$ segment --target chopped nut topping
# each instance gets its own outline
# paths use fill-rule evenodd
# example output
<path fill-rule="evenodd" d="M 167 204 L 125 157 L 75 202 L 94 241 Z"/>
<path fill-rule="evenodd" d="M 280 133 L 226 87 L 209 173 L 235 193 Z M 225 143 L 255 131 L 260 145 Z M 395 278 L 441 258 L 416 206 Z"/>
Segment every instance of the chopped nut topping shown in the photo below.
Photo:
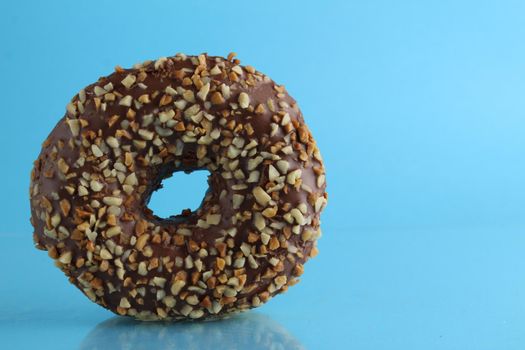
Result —
<path fill-rule="evenodd" d="M 249 104 L 250 104 L 250 100 L 249 96 L 245 92 L 241 92 L 238 99 L 239 104 L 241 108 L 248 108 Z"/>
<path fill-rule="evenodd" d="M 173 101 L 173 97 L 171 95 L 167 94 L 163 95 L 159 103 L 159 106 L 164 106 L 169 104 Z"/>
<path fill-rule="evenodd" d="M 181 280 L 175 280 L 172 284 L 170 290 L 172 294 L 176 296 L 177 295 L 179 294 L 181 290 L 185 285 L 186 284 L 185 281 Z"/>
<path fill-rule="evenodd" d="M 257 202 L 264 207 L 271 201 L 271 197 L 259 186 L 258 186 L 254 188 L 252 192 Z"/>
<path fill-rule="evenodd" d="M 103 203 L 105 203 L 107 205 L 120 206 L 122 203 L 122 198 L 118 197 L 104 197 L 103 199 Z"/>
<path fill-rule="evenodd" d="M 128 89 L 134 84 L 136 80 L 136 76 L 132 74 L 129 74 L 121 81 L 122 85 L 123 85 Z"/>
<path fill-rule="evenodd" d="M 119 105 L 124 106 L 130 107 L 132 103 L 132 96 L 128 95 L 126 96 L 125 96 L 119 101 Z"/>
<path fill-rule="evenodd" d="M 60 158 L 57 163 L 59 169 L 63 174 L 67 174 L 69 170 L 69 165 L 65 162 L 63 158 Z"/>
<path fill-rule="evenodd" d="M 188 102 L 193 103 L 195 102 L 194 93 L 192 90 L 185 90 L 182 95 L 185 101 L 186 100 Z"/>
<path fill-rule="evenodd" d="M 319 213 L 325 203 L 325 198 L 323 197 L 318 197 L 315 203 L 315 212 Z"/>
<path fill-rule="evenodd" d="M 142 251 L 146 244 L 149 239 L 150 235 L 148 234 L 144 234 L 140 236 L 137 239 L 135 246 L 139 251 Z"/>
<path fill-rule="evenodd" d="M 221 72 L 220 68 L 216 65 L 210 70 L 210 74 L 212 75 L 216 75 L 221 74 Z"/>
<path fill-rule="evenodd" d="M 121 227 L 119 226 L 112 226 L 114 227 L 110 227 L 106 232 L 106 236 L 109 238 L 113 237 L 120 234 L 121 232 Z"/>
<path fill-rule="evenodd" d="M 221 87 L 221 91 L 222 95 L 225 99 L 229 99 L 231 95 L 230 88 L 228 85 L 224 84 L 222 84 Z"/>
<path fill-rule="evenodd" d="M 254 215 L 254 224 L 256 228 L 260 231 L 262 231 L 266 226 L 265 220 L 264 219 L 260 212 L 255 212 Z"/>
<path fill-rule="evenodd" d="M 165 88 L 165 92 L 170 95 L 174 96 L 178 94 L 177 91 L 170 86 L 168 86 Z"/>
<path fill-rule="evenodd" d="M 300 225 L 304 225 L 305 224 L 305 220 L 303 215 L 297 208 L 293 208 L 290 212 L 290 213 L 296 222 L 296 223 Z"/>
<path fill-rule="evenodd" d="M 95 86 L 94 88 L 94 92 L 96 96 L 101 96 L 107 93 L 107 91 L 103 88 L 99 86 Z"/>
<path fill-rule="evenodd" d="M 102 151 L 100 149 L 96 144 L 92 144 L 91 147 L 92 152 L 95 157 L 102 157 L 104 155 Z"/>
<path fill-rule="evenodd" d="M 322 187 L 324 185 L 325 181 L 325 175 L 319 175 L 317 178 L 316 184 L 318 188 Z"/>
<path fill-rule="evenodd" d="M 66 199 L 65 198 L 60 201 L 60 206 L 63 216 L 67 217 L 69 214 L 71 207 L 71 206 L 70 202 Z"/>
<path fill-rule="evenodd" d="M 301 178 L 301 175 L 302 173 L 300 169 L 296 169 L 289 173 L 288 174 L 286 179 L 289 184 L 293 185 L 296 183 L 297 179 Z"/>
<path fill-rule="evenodd" d="M 277 207 L 272 207 L 268 208 L 267 207 L 264 211 L 263 209 L 262 215 L 268 218 L 271 218 L 275 216 L 277 212 Z"/>
<path fill-rule="evenodd" d="M 75 119 L 67 119 L 66 121 L 69 127 L 71 132 L 74 137 L 78 136 L 80 131 L 80 124 L 79 120 Z"/>
<path fill-rule="evenodd" d="M 221 219 L 221 214 L 208 214 L 206 218 L 206 223 L 209 225 L 218 225 Z"/>
<path fill-rule="evenodd" d="M 154 133 L 151 131 L 144 129 L 139 129 L 138 134 L 145 140 L 152 140 L 154 136 Z"/>
<path fill-rule="evenodd" d="M 211 101 L 213 105 L 219 105 L 225 103 L 225 100 L 220 92 L 216 91 L 212 93 L 211 100 Z"/>
<path fill-rule="evenodd" d="M 232 72 L 233 70 L 236 74 L 241 75 L 243 74 L 242 68 L 238 65 L 237 65 L 233 67 L 232 68 Z"/>
<path fill-rule="evenodd" d="M 103 189 L 103 185 L 99 182 L 95 180 L 91 180 L 90 184 L 90 188 L 95 192 L 99 192 Z"/>
<path fill-rule="evenodd" d="M 127 309 L 131 307 L 131 305 L 128 300 L 128 299 L 124 297 L 122 298 L 121 299 L 119 305 L 122 309 L 123 308 Z"/>
<path fill-rule="evenodd" d="M 79 186 L 78 187 L 78 195 L 81 196 L 86 196 L 90 193 L 87 190 L 87 188 L 81 185 Z"/>
<path fill-rule="evenodd" d="M 268 170 L 268 176 L 270 181 L 275 181 L 280 175 L 276 168 L 272 165 L 270 163 Z"/>
<path fill-rule="evenodd" d="M 143 94 L 138 97 L 138 101 L 143 104 L 147 104 L 151 103 L 151 100 L 149 94 Z"/>
<path fill-rule="evenodd" d="M 207 83 L 206 84 L 202 86 L 197 94 L 198 97 L 203 101 L 205 101 L 207 96 L 210 89 L 210 85 L 211 84 Z"/>
<path fill-rule="evenodd" d="M 233 202 L 232 205 L 233 209 L 239 209 L 244 199 L 244 195 L 237 194 L 233 194 L 232 198 Z"/>
<path fill-rule="evenodd" d="M 159 120 L 163 123 L 165 123 L 173 118 L 175 115 L 176 114 L 174 110 L 167 110 L 169 111 L 161 112 L 159 114 Z"/>
<path fill-rule="evenodd" d="M 113 258 L 112 254 L 105 248 L 102 248 L 100 252 L 100 257 L 105 260 L 109 260 Z"/>
<path fill-rule="evenodd" d="M 112 148 L 116 148 L 115 149 L 119 147 L 119 143 L 117 139 L 115 137 L 111 136 L 110 136 L 106 139 L 106 143 Z"/>
<path fill-rule="evenodd" d="M 62 253 L 58 259 L 62 264 L 70 264 L 72 260 L 72 255 L 71 251 L 67 251 L 63 253 Z"/>

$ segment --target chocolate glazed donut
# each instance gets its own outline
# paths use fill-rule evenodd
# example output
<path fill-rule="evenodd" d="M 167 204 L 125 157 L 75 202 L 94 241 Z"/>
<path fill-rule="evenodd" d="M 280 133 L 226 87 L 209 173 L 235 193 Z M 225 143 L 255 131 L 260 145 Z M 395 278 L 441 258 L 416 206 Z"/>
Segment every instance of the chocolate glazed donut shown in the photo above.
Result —
<path fill-rule="evenodd" d="M 281 86 L 249 66 L 241 66 L 233 53 L 228 58 L 178 55 L 136 65 L 131 69 L 115 68 L 115 72 L 80 91 L 67 106 L 67 111 L 44 143 L 31 175 L 30 189 L 32 221 L 36 247 L 47 251 L 56 264 L 89 299 L 118 314 L 131 316 L 141 320 L 210 318 L 257 307 L 297 282 L 307 259 L 317 254 L 316 241 L 320 234 L 320 213 L 326 203 L 325 172 L 319 151 L 296 103 Z M 159 188 L 162 180 L 177 171 L 191 172 L 202 169 L 209 170 L 209 188 L 199 209 L 163 219 L 154 215 L 147 207 L 152 192 Z"/>

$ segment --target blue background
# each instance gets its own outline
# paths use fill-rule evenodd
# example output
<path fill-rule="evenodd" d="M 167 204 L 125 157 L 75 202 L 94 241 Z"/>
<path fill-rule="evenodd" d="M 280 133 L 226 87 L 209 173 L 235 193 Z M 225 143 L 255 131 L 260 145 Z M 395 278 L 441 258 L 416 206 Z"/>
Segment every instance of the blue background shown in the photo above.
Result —
<path fill-rule="evenodd" d="M 104 349 L 109 348 L 169 348 L 174 344 L 192 344 L 197 350 L 212 341 L 231 349 L 263 334 L 281 348 L 340 349 L 522 349 L 525 344 L 525 158 L 525 1 L 140 1 L 0 1 L 0 98 L 2 163 L 0 177 L 2 199 L 0 205 L 0 348 Z M 324 235 L 319 244 L 320 256 L 308 263 L 302 282 L 258 310 L 231 321 L 209 325 L 139 325 L 121 320 L 90 302 L 66 280 L 45 253 L 33 249 L 28 197 L 29 173 L 41 143 L 64 112 L 66 103 L 80 88 L 111 72 L 115 65 L 129 66 L 136 62 L 177 53 L 224 55 L 235 50 L 243 64 L 250 64 L 286 86 L 299 103 L 326 161 L 329 202 L 322 218 Z M 196 206 L 205 190 L 204 176 L 192 174 L 168 181 L 166 189 L 154 196 L 152 208 L 167 215 L 175 208 Z M 252 349 L 265 348 L 265 342 L 252 345 Z"/>

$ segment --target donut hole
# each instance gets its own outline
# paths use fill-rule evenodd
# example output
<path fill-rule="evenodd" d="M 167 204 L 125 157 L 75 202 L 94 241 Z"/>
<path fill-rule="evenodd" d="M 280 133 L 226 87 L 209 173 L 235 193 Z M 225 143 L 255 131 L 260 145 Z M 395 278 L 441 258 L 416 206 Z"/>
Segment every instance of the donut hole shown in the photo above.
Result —
<path fill-rule="evenodd" d="M 181 214 L 183 210 L 191 210 L 192 212 L 199 208 L 208 189 L 208 184 L 207 180 L 210 173 L 206 170 L 196 170 L 191 172 L 177 171 L 162 180 L 158 189 L 152 193 L 148 204 L 147 205 L 154 215 L 162 219 L 170 219 L 174 216 Z"/>

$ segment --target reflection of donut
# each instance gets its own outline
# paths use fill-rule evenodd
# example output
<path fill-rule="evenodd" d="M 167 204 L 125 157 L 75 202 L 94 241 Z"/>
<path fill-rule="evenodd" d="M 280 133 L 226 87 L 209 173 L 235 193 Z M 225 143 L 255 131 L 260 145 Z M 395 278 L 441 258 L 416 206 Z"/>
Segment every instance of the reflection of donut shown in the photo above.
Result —
<path fill-rule="evenodd" d="M 165 349 L 217 349 L 245 349 L 258 350 L 277 349 L 296 350 L 305 349 L 298 340 L 279 324 L 268 317 L 258 313 L 240 314 L 218 322 L 210 322 L 198 323 L 194 322 L 172 323 L 150 323 L 138 322 L 131 319 L 114 317 L 99 324 L 87 335 L 80 345 L 79 349 Z"/>
<path fill-rule="evenodd" d="M 32 222 L 35 228 L 34 238 L 38 248 L 45 249 L 74 284 L 95 302 L 119 314 L 144 319 L 197 319 L 239 311 L 258 306 L 296 282 L 303 269 L 303 263 L 316 252 L 315 243 L 320 234 L 319 215 L 326 202 L 324 169 L 319 151 L 295 102 L 283 88 L 249 66 L 241 67 L 232 53 L 227 59 L 202 55 L 197 57 L 179 55 L 137 65 L 132 69 L 116 68 L 114 73 L 80 91 L 67 107 L 67 113 L 48 137 L 33 169 L 31 188 Z M 146 206 L 153 191 L 160 187 L 160 182 L 176 171 L 189 171 L 209 169 L 209 189 L 200 207 L 195 212 L 185 211 L 165 220 L 155 216 Z"/>

